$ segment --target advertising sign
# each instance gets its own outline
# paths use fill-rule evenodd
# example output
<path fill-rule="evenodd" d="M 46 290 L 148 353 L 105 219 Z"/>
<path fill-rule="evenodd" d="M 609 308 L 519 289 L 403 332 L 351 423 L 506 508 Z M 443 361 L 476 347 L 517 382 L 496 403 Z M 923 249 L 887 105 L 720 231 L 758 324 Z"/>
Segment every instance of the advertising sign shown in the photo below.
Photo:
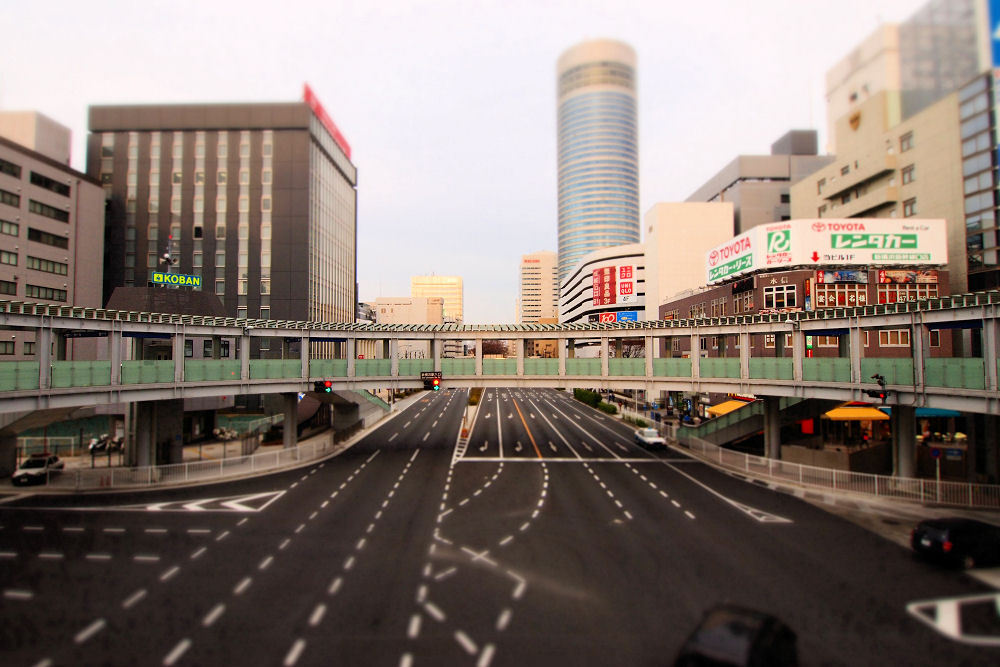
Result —
<path fill-rule="evenodd" d="M 638 322 L 638 311 L 621 311 L 617 313 L 617 322 Z"/>
<path fill-rule="evenodd" d="M 625 304 L 636 303 L 635 274 L 635 267 L 631 265 L 618 266 L 618 302 Z"/>
<path fill-rule="evenodd" d="M 185 286 L 200 287 L 202 281 L 201 276 L 156 272 L 152 272 L 152 283 L 157 284 Z"/>
<path fill-rule="evenodd" d="M 599 313 L 599 323 L 614 323 L 617 321 L 616 317 L 617 313 L 613 312 L 608 313 Z"/>
<path fill-rule="evenodd" d="M 931 270 L 913 270 L 907 271 L 885 270 L 878 271 L 878 283 L 913 284 L 934 284 L 938 283 L 938 276 L 937 271 Z"/>
<path fill-rule="evenodd" d="M 779 268 L 836 266 L 849 267 L 934 266 L 947 265 L 946 221 L 939 219 L 904 219 L 858 218 L 854 219 L 803 219 L 757 226 L 706 253 L 707 284 L 717 284 L 748 273 Z"/>
<path fill-rule="evenodd" d="M 821 270 L 816 272 L 816 283 L 821 284 L 852 283 L 867 283 L 869 278 L 866 270 L 825 271 Z"/>
<path fill-rule="evenodd" d="M 603 267 L 592 272 L 593 288 L 592 302 L 594 306 L 613 305 L 616 301 L 616 267 Z"/>

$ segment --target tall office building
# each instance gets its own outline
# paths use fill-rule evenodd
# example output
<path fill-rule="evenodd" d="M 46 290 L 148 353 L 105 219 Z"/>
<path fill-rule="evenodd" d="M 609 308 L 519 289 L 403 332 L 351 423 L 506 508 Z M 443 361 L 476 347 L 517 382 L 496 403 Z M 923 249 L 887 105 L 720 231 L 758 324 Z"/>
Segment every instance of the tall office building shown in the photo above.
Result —
<path fill-rule="evenodd" d="M 551 251 L 541 251 L 522 256 L 520 264 L 519 278 L 520 286 L 518 302 L 517 323 L 537 323 L 544 319 L 558 319 L 559 285 L 557 276 L 556 253 Z"/>
<path fill-rule="evenodd" d="M 558 269 L 560 285 L 582 257 L 600 248 L 640 242 L 635 53 L 627 44 L 611 40 L 595 40 L 579 44 L 562 53 L 557 63 L 558 109 Z"/>
<path fill-rule="evenodd" d="M 90 307 L 102 307 L 100 258 L 103 253 L 104 201 L 100 183 L 69 167 L 70 130 L 36 112 L 2 112 L 0 116 L 0 299 Z M 0 342 L 0 355 L 26 359 L 48 358 L 48 351 L 37 351 L 34 332 L 9 330 Z M 94 346 L 85 339 L 62 339 L 55 350 L 55 359 L 93 358 Z"/>
<path fill-rule="evenodd" d="M 91 106 L 87 173 L 103 182 L 110 211 L 105 258 L 105 301 L 116 286 L 148 286 L 155 272 L 169 271 L 201 278 L 201 290 L 217 294 L 230 316 L 269 319 L 354 322 L 356 302 L 356 169 L 350 159 L 350 147 L 307 85 L 302 103 Z"/>
<path fill-rule="evenodd" d="M 463 323 L 463 306 L 464 302 L 463 279 L 459 276 L 441 276 L 432 275 L 428 276 L 411 276 L 411 297 L 441 297 L 444 301 L 444 319 L 456 323 Z"/>

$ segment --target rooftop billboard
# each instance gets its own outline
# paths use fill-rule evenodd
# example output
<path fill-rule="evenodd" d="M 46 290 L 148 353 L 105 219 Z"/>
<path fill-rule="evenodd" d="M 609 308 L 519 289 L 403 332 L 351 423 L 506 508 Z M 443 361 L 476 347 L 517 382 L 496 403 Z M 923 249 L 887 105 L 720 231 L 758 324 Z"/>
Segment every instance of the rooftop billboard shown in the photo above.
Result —
<path fill-rule="evenodd" d="M 946 222 L 942 219 L 904 219 L 859 218 L 855 219 L 807 219 L 786 221 L 757 226 L 706 253 L 707 285 L 723 283 L 736 277 L 761 271 L 796 267 L 821 268 L 829 266 L 856 267 L 940 266 L 947 264 Z"/>

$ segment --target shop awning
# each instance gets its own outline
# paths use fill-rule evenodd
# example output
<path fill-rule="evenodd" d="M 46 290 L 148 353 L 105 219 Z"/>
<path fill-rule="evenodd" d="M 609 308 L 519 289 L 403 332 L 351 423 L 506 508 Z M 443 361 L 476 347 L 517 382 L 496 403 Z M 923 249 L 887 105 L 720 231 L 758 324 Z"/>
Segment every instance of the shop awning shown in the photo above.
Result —
<path fill-rule="evenodd" d="M 962 413 L 954 410 L 924 407 L 917 407 L 915 411 L 915 417 L 920 418 L 938 418 L 961 417 Z M 881 407 L 880 410 L 890 415 L 892 407 Z"/>
<path fill-rule="evenodd" d="M 889 419 L 888 415 L 880 410 L 872 406 L 868 406 L 850 405 L 848 404 L 839 406 L 823 414 L 822 417 L 834 421 L 884 421 Z"/>
<path fill-rule="evenodd" d="M 749 404 L 749 402 L 740 400 L 728 400 L 707 408 L 707 412 L 711 415 L 716 417 L 724 415 L 737 409 Z"/>

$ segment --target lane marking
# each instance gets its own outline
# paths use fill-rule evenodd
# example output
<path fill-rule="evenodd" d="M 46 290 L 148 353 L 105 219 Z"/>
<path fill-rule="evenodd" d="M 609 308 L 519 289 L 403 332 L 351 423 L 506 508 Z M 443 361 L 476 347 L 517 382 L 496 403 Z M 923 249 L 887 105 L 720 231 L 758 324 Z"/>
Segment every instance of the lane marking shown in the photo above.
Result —
<path fill-rule="evenodd" d="M 167 656 L 163 659 L 163 665 L 168 666 L 168 667 L 176 663 L 184 654 L 188 650 L 192 644 L 191 640 L 187 638 L 181 640 Z"/>
<path fill-rule="evenodd" d="M 74 640 L 75 644 L 82 644 L 98 633 L 106 627 L 106 620 L 102 618 L 96 620 L 75 635 Z"/>
<path fill-rule="evenodd" d="M 121 605 L 123 609 L 129 609 L 146 597 L 147 593 L 146 589 L 139 589 L 123 601 Z"/>
<path fill-rule="evenodd" d="M 467 634 L 460 630 L 457 630 L 454 635 L 456 640 L 469 655 L 474 655 L 478 652 L 478 648 L 475 643 Z"/>
<path fill-rule="evenodd" d="M 285 658 L 283 664 L 286 667 L 291 667 L 295 665 L 307 645 L 304 639 L 298 638 L 293 644 Z"/>
<path fill-rule="evenodd" d="M 133 562 L 158 562 L 160 559 L 160 555 L 150 554 L 137 554 L 133 556 Z"/>
<path fill-rule="evenodd" d="M 530 429 L 528 426 L 523 414 L 516 399 L 513 399 L 513 403 L 524 426 L 530 441 L 536 453 L 538 459 L 542 459 L 543 457 L 541 453 Z"/>
<path fill-rule="evenodd" d="M 411 617 L 408 628 L 407 635 L 409 639 L 416 639 L 419 635 L 422 617 L 418 614 L 413 614 Z"/>
<path fill-rule="evenodd" d="M 159 578 L 161 582 L 166 582 L 174 576 L 180 571 L 180 567 L 176 565 L 164 572 Z"/>
<path fill-rule="evenodd" d="M 496 625 L 496 629 L 501 632 L 505 630 L 508 626 L 512 616 L 512 610 L 509 608 L 505 608 L 498 617 Z"/>
<path fill-rule="evenodd" d="M 31 600 L 34 596 L 33 592 L 25 590 L 15 589 L 5 589 L 3 593 L 4 599 L 17 600 Z"/>
<path fill-rule="evenodd" d="M 335 595 L 340 589 L 342 585 L 342 577 L 337 576 L 331 583 L 328 589 L 328 595 Z"/>
<path fill-rule="evenodd" d="M 192 560 L 196 560 L 207 551 L 207 547 L 203 546 L 191 554 L 190 559 Z"/>
<path fill-rule="evenodd" d="M 240 595 L 248 589 L 252 582 L 252 577 L 245 577 L 234 587 L 233 592 L 234 595 Z"/>
<path fill-rule="evenodd" d="M 488 644 L 483 650 L 477 663 L 477 667 L 489 667 L 490 664 L 495 651 L 495 646 L 492 644 Z"/>
<path fill-rule="evenodd" d="M 423 606 L 425 610 L 434 619 L 439 622 L 443 622 L 446 620 L 446 616 L 444 612 L 437 606 L 430 602 L 425 602 Z"/>
<path fill-rule="evenodd" d="M 112 559 L 112 555 L 107 553 L 90 553 L 85 556 L 86 560 L 97 561 L 107 561 Z"/>
<path fill-rule="evenodd" d="M 316 627 L 322 620 L 326 612 L 327 608 L 325 604 L 319 603 L 315 608 L 309 619 L 309 625 L 312 627 Z"/>
<path fill-rule="evenodd" d="M 211 609 L 202 620 L 202 627 L 211 627 L 218 618 L 224 613 L 226 608 L 223 603 L 219 603 Z"/>
<path fill-rule="evenodd" d="M 261 561 L 258 566 L 258 569 L 262 571 L 267 569 L 270 566 L 274 559 L 273 555 L 269 555 Z"/>

